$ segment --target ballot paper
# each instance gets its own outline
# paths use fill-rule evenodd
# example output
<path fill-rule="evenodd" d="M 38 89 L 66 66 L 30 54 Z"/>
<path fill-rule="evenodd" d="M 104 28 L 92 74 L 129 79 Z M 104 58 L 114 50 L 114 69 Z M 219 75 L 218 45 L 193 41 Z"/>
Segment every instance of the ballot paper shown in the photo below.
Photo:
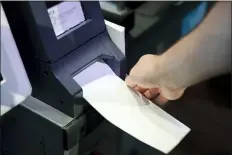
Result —
<path fill-rule="evenodd" d="M 168 153 L 177 146 L 180 141 L 189 133 L 190 129 L 157 106 L 142 95 L 138 92 L 128 87 L 124 81 L 114 74 L 110 68 L 106 64 L 99 62 L 97 62 L 82 72 L 79 77 L 77 74 L 74 78 L 77 82 L 82 82 L 83 96 L 89 103 L 93 107 L 106 119 L 113 124 L 137 139 L 150 146 L 164 153 Z M 93 78 L 85 78 L 84 82 L 83 80 L 84 75 L 90 77 L 89 74 L 98 75 Z M 92 80 L 87 80 L 85 79 L 90 79 Z"/>

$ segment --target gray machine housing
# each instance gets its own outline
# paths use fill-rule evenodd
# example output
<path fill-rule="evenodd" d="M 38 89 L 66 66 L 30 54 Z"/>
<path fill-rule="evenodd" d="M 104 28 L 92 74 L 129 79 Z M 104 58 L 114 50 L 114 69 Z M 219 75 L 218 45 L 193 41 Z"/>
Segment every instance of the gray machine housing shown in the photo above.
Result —
<path fill-rule="evenodd" d="M 6 155 L 40 155 L 44 154 L 53 155 L 77 155 L 79 150 L 78 142 L 81 137 L 81 130 L 85 121 L 83 116 L 78 120 L 70 117 L 46 104 L 33 97 L 29 97 L 20 105 L 14 108 L 3 117 L 1 119 L 1 154 Z M 76 137 L 70 139 L 69 137 Z"/>
<path fill-rule="evenodd" d="M 98 151 L 104 154 L 119 155 L 120 146 L 120 138 L 121 132 L 114 126 L 113 126 L 108 122 L 104 121 L 92 132 L 86 137 L 84 131 L 84 124 L 88 123 L 86 117 L 80 117 L 79 119 L 73 118 L 63 113 L 48 105 L 33 97 L 28 97 L 25 101 L 1 117 L 1 139 L 0 148 L 1 146 L 0 154 L 3 155 L 92 155 L 92 152 Z"/>

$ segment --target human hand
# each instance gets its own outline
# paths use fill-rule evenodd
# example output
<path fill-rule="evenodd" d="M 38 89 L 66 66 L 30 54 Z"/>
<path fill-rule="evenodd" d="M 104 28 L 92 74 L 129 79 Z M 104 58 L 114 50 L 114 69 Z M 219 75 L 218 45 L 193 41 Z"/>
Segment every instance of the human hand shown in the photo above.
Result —
<path fill-rule="evenodd" d="M 137 63 L 131 70 L 125 81 L 127 85 L 133 88 L 155 103 L 161 105 L 165 103 L 169 100 L 174 100 L 179 98 L 183 95 L 185 88 L 180 88 L 175 81 L 175 74 L 173 74 L 173 72 L 168 70 L 168 67 L 165 66 L 163 62 L 164 60 L 159 56 L 148 54 L 143 56 L 142 56 Z"/>

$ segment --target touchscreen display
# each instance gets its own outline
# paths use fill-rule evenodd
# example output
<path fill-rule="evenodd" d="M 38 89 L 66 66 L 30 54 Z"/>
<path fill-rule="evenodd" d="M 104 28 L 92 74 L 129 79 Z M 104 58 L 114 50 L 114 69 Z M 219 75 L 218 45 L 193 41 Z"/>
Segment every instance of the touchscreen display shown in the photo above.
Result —
<path fill-rule="evenodd" d="M 48 8 L 48 13 L 54 30 L 55 34 L 57 37 L 62 34 L 74 27 L 78 25 L 82 22 L 85 21 L 85 18 L 81 4 L 79 1 L 73 1 L 71 2 L 54 2 L 46 3 L 46 4 Z"/>

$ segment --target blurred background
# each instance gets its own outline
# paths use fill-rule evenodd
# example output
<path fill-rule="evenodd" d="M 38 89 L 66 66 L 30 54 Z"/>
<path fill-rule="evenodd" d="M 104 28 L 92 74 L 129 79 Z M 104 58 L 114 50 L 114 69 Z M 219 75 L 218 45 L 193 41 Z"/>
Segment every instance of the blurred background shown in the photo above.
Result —
<path fill-rule="evenodd" d="M 176 2 L 168 1 L 106 1 L 99 2 L 100 3 L 105 19 L 112 22 L 125 27 L 126 31 L 126 49 L 128 64 L 128 69 L 130 69 L 139 58 L 142 55 L 148 53 L 156 54 L 160 54 L 164 52 L 172 45 L 181 38 L 186 35 L 194 29 L 204 18 L 204 17 L 214 4 L 214 2 L 186 2 L 174 1 Z"/>

